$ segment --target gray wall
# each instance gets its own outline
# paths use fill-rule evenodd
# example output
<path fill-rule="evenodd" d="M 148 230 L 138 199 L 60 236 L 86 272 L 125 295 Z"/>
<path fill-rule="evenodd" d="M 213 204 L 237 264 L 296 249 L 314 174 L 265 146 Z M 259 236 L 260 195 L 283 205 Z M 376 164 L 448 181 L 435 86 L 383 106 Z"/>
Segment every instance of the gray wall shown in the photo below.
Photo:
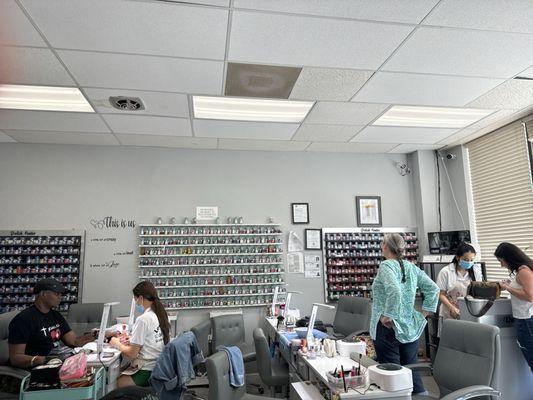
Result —
<path fill-rule="evenodd" d="M 282 225 L 284 232 L 294 230 L 303 238 L 303 228 L 338 227 L 355 227 L 355 195 L 381 195 L 384 227 L 417 226 L 413 204 L 413 176 L 400 177 L 394 162 L 406 160 L 404 155 L 376 155 L 319 153 L 245 152 L 82 146 L 0 144 L 0 229 L 82 229 L 87 231 L 83 301 L 120 301 L 119 313 L 128 314 L 130 291 L 137 280 L 138 228 L 94 228 L 91 223 L 109 216 L 122 220 L 134 220 L 138 223 L 152 223 L 158 215 L 166 221 L 173 215 L 180 220 L 185 216 L 193 217 L 197 205 L 218 206 L 222 216 L 244 216 L 245 222 L 264 223 L 269 215 Z M 307 314 L 310 310 L 310 302 L 324 302 L 323 281 L 318 279 L 306 279 L 301 275 L 288 275 L 286 279 L 291 289 L 304 291 L 306 295 L 294 297 L 293 304 Z M 310 225 L 290 225 L 290 202 L 308 202 L 310 206 Z M 206 317 L 206 311 L 181 311 L 178 321 L 180 329 L 186 329 Z M 264 310 L 246 310 L 247 328 L 257 324 Z M 330 321 L 332 313 L 319 317 Z"/>

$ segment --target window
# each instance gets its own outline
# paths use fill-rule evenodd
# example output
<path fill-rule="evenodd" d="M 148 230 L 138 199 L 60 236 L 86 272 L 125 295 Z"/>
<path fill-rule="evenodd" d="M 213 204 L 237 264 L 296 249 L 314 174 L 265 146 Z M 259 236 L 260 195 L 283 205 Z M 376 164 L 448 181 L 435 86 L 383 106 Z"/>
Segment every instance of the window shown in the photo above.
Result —
<path fill-rule="evenodd" d="M 533 197 L 530 158 L 530 149 L 526 131 L 521 121 L 517 121 L 472 141 L 467 144 L 469 158 L 472 192 L 474 207 L 475 233 L 481 249 L 482 260 L 486 262 L 488 280 L 495 280 L 503 279 L 508 277 L 508 271 L 502 267 L 493 255 L 498 244 L 505 241 L 513 243 L 525 250 L 528 255 L 533 257 Z M 533 115 L 524 120 L 529 127 L 529 131 L 533 133 Z"/>

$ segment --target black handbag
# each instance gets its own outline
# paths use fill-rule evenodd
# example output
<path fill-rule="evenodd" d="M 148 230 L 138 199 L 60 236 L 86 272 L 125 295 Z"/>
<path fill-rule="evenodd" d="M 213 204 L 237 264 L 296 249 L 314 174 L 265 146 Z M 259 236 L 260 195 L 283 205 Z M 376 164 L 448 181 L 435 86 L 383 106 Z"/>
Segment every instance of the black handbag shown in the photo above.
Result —
<path fill-rule="evenodd" d="M 501 290 L 500 285 L 496 282 L 480 282 L 474 281 L 469 284 L 467 291 L 467 295 L 465 301 L 467 308 L 470 314 L 475 317 L 480 317 L 486 314 L 486 313 L 493 305 L 495 300 L 500 298 Z M 488 301 L 484 306 L 477 314 L 472 311 L 472 298 L 477 299 L 484 299 Z"/>
<path fill-rule="evenodd" d="M 310 318 L 311 317 L 307 316 L 306 317 L 299 319 L 296 323 L 296 327 L 308 327 Z M 316 329 L 322 332 L 327 333 L 327 329 L 324 323 L 320 320 L 315 320 L 314 329 Z"/>

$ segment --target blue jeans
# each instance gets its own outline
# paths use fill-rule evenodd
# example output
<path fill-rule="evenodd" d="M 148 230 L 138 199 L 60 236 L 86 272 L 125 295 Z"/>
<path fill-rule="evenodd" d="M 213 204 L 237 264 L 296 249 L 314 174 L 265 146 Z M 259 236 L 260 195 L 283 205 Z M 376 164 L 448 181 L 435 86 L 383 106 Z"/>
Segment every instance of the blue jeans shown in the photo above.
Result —
<path fill-rule="evenodd" d="M 517 333 L 517 340 L 521 350 L 529 366 L 533 373 L 533 316 L 528 319 L 515 319 L 515 325 Z"/>
<path fill-rule="evenodd" d="M 417 363 L 418 345 L 418 340 L 408 343 L 401 343 L 396 339 L 394 330 L 386 328 L 381 322 L 378 322 L 376 334 L 376 339 L 374 342 L 376 352 L 379 363 L 392 363 L 404 365 Z M 421 393 L 425 391 L 419 372 L 413 372 L 413 394 Z"/>

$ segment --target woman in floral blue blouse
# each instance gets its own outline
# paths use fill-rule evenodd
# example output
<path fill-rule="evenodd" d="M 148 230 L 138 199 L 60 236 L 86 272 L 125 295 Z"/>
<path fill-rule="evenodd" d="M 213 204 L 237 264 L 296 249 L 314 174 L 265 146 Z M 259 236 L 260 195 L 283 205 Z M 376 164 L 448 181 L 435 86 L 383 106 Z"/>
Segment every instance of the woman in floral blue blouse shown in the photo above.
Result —
<path fill-rule="evenodd" d="M 400 234 L 386 234 L 382 246 L 382 251 L 386 260 L 382 262 L 372 287 L 373 295 L 372 315 L 370 325 L 371 336 L 374 341 L 378 362 L 383 363 L 394 363 L 402 365 L 417 363 L 418 340 L 422 333 L 426 324 L 425 316 L 429 313 L 436 311 L 438 302 L 439 288 L 417 265 L 402 259 L 405 248 L 405 242 Z M 418 372 L 413 372 L 413 394 L 426 392 Z M 424 296 L 421 313 L 414 308 L 417 287 Z"/>

